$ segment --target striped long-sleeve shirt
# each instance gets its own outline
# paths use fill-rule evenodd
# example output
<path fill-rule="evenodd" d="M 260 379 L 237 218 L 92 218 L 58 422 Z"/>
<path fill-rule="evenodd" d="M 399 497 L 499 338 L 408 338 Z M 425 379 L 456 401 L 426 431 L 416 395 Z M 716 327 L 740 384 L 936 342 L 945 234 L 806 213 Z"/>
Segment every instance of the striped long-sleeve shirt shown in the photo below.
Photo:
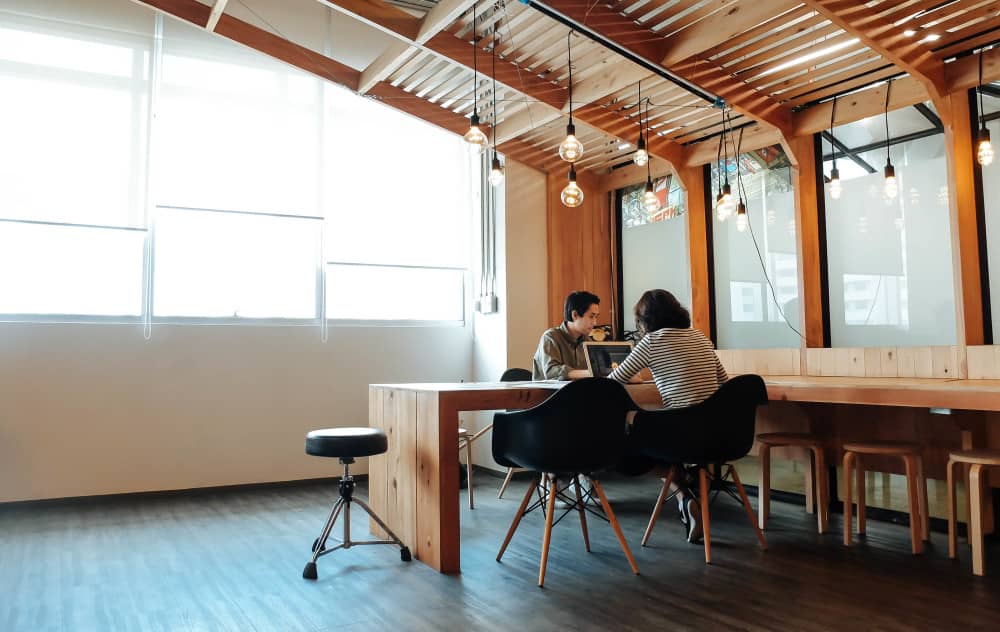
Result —
<path fill-rule="evenodd" d="M 728 377 L 714 350 L 712 342 L 698 329 L 683 329 L 663 328 L 648 334 L 638 343 L 625 361 L 612 372 L 609 377 L 625 384 L 643 368 L 649 367 L 665 408 L 682 408 L 702 402 L 715 392 Z"/>

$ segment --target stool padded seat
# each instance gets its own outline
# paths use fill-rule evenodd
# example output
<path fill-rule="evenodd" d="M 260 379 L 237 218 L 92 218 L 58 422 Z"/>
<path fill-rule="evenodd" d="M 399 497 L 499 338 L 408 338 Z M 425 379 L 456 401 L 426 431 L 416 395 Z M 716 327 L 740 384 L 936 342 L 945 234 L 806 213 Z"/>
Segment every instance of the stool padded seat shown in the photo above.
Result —
<path fill-rule="evenodd" d="M 950 452 L 949 456 L 950 460 L 962 463 L 977 464 L 995 466 L 1000 466 L 1000 449 L 975 449 Z"/>
<path fill-rule="evenodd" d="M 917 443 L 901 441 L 893 441 L 888 440 L 884 441 L 847 442 L 843 444 L 843 450 L 860 454 L 889 455 L 920 454 L 922 450 L 922 446 Z"/>
<path fill-rule="evenodd" d="M 781 446 L 811 446 L 818 445 L 822 443 L 821 439 L 815 435 L 807 433 L 763 433 L 756 436 L 758 442 L 776 447 Z"/>
<path fill-rule="evenodd" d="M 359 457 L 370 456 L 385 453 L 388 448 L 388 442 L 386 434 L 382 431 L 374 428 L 358 427 L 347 427 L 343 428 L 330 428 L 311 431 L 307 434 L 305 451 L 308 455 L 327 457 Z"/>

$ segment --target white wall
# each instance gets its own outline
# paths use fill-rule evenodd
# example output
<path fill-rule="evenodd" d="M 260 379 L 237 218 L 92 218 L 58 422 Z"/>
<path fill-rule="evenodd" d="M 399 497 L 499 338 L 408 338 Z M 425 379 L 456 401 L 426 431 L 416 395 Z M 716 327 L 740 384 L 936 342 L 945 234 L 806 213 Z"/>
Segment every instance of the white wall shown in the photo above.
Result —
<path fill-rule="evenodd" d="M 0 324 L 0 502 L 125 492 L 160 490 L 299 479 L 335 475 L 339 466 L 336 461 L 305 456 L 304 435 L 309 429 L 333 426 L 368 425 L 368 383 L 467 380 L 471 379 L 472 327 L 428 328 L 331 328 L 328 343 L 321 343 L 317 327 L 207 326 L 155 326 L 150 342 L 143 339 L 140 328 L 127 324 Z"/>
<path fill-rule="evenodd" d="M 531 368 L 531 360 L 541 334 L 547 328 L 546 311 L 548 289 L 547 278 L 546 178 L 544 174 L 509 159 L 506 164 L 505 185 L 500 199 L 502 212 L 497 217 L 497 252 L 499 311 L 490 315 L 475 314 L 474 376 L 477 381 L 496 381 L 507 367 Z M 479 466 L 501 469 L 492 459 L 491 437 L 488 433 L 474 444 L 474 462 Z M 463 426 L 471 430 L 480 429 L 492 422 L 492 411 L 462 415 Z"/>

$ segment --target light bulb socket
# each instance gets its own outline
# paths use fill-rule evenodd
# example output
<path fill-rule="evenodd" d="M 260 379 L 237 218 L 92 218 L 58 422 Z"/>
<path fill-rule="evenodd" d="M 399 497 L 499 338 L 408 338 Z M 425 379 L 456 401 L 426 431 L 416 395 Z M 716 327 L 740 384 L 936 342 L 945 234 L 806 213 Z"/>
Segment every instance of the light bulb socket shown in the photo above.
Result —
<path fill-rule="evenodd" d="M 740 199 L 737 208 L 737 214 L 740 215 L 746 215 L 747 211 L 747 209 L 742 199 Z"/>
<path fill-rule="evenodd" d="M 646 148 L 646 143 L 644 138 L 642 134 L 640 132 L 639 138 L 636 145 L 637 145 L 637 150 L 645 150 Z"/>
<path fill-rule="evenodd" d="M 977 135 L 977 144 L 987 143 L 991 143 L 991 138 L 989 129 L 983 126 L 979 131 Z"/>
<path fill-rule="evenodd" d="M 645 189 L 644 192 L 650 193 L 654 192 L 653 184 L 651 178 L 652 177 L 647 177 L 647 181 L 645 185 Z"/>
<path fill-rule="evenodd" d="M 894 167 L 891 163 L 887 163 L 884 169 L 884 178 L 886 179 L 891 178 L 895 178 L 895 172 Z"/>
<path fill-rule="evenodd" d="M 479 126 L 480 124 L 480 119 L 477 113 L 473 113 L 470 118 L 470 126 Z"/>
<path fill-rule="evenodd" d="M 498 156 L 494 153 L 491 163 L 491 169 L 498 170 L 502 169 Z"/>
<path fill-rule="evenodd" d="M 720 197 L 731 196 L 731 188 L 728 182 L 723 185 L 721 192 Z"/>
<path fill-rule="evenodd" d="M 571 122 L 567 124 L 566 132 L 567 130 L 567 135 L 574 135 L 575 137 L 575 125 Z"/>
<path fill-rule="evenodd" d="M 839 169 L 835 167 L 834 166 L 831 170 L 830 175 L 830 180 L 831 182 L 838 181 L 840 180 Z"/>
<path fill-rule="evenodd" d="M 576 173 L 574 167 L 571 166 L 568 173 L 568 179 L 571 183 L 576 181 Z"/>

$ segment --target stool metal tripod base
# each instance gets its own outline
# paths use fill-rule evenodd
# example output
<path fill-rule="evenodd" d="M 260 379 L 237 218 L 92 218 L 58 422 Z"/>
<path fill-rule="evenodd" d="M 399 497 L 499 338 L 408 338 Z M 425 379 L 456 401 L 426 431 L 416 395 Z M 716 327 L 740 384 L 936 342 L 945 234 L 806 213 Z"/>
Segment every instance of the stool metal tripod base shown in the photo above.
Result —
<path fill-rule="evenodd" d="M 313 580 L 318 578 L 316 562 L 319 557 L 343 548 L 348 549 L 355 546 L 383 544 L 400 546 L 400 556 L 402 561 L 409 562 L 412 558 L 410 551 L 369 506 L 361 499 L 353 497 L 355 485 L 354 479 L 349 473 L 349 465 L 354 462 L 353 458 L 344 457 L 340 459 L 344 466 L 344 473 L 340 481 L 340 495 L 332 509 L 321 534 L 312 544 L 313 556 L 303 569 L 303 578 Z M 351 538 L 351 507 L 354 503 L 358 504 L 392 539 L 380 540 L 354 541 Z M 326 544 L 337 519 L 343 513 L 343 539 L 337 546 L 327 549 Z"/>

